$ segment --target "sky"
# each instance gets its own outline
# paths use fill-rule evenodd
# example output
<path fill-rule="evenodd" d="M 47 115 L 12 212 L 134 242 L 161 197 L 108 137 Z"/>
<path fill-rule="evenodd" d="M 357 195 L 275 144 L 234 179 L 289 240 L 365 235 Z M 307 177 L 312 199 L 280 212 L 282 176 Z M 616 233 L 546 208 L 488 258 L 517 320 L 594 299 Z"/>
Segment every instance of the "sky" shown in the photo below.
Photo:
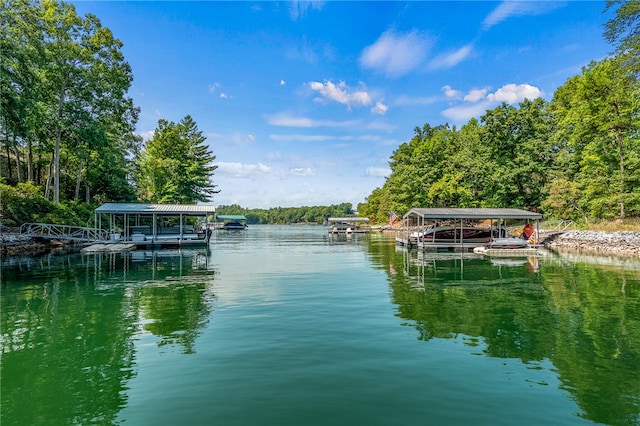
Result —
<path fill-rule="evenodd" d="M 91 12 L 123 42 L 122 50 L 135 78 L 128 93 L 141 112 L 136 131 L 148 141 L 161 118 L 176 123 L 189 114 L 193 118 L 216 159 L 217 168 L 212 179 L 220 192 L 212 197 L 212 204 L 260 208 L 310 206 L 352 203 L 354 210 L 376 187 L 381 187 L 390 173 L 389 160 L 395 150 L 413 137 L 416 126 L 449 124 L 458 128 L 504 102 L 516 106 L 526 98 L 551 100 L 555 90 L 590 62 L 604 58 L 614 49 L 604 41 L 601 29 L 610 15 L 604 13 L 604 1 L 514 1 L 494 2 L 476 1 L 312 1 L 308 2 L 242 1 L 72 1 L 81 16 Z"/>

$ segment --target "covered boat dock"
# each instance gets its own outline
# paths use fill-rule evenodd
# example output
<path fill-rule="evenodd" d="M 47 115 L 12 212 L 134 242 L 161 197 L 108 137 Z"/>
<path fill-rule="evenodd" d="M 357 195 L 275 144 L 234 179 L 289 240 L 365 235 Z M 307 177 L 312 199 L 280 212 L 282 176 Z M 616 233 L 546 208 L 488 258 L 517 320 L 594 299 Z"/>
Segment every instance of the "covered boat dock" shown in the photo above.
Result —
<path fill-rule="evenodd" d="M 478 239 L 464 241 L 466 230 L 481 226 L 489 230 L 488 235 L 498 237 L 512 234 L 525 224 L 535 222 L 535 231 L 537 236 L 539 222 L 543 214 L 520 209 L 506 208 L 413 208 L 403 216 L 404 225 L 402 235 L 396 236 L 396 242 L 401 245 L 408 246 L 415 246 L 423 250 L 444 251 L 472 251 L 476 247 L 483 247 L 489 242 Z M 429 232 L 434 235 L 433 230 L 446 226 L 450 231 L 451 238 L 447 241 L 424 238 L 420 237 Z"/>
<path fill-rule="evenodd" d="M 217 215 L 216 221 L 213 225 L 214 228 L 218 230 L 243 230 L 248 228 L 247 222 L 247 218 L 243 215 Z"/>
<path fill-rule="evenodd" d="M 327 220 L 330 234 L 340 234 L 363 233 L 370 233 L 369 218 L 363 217 L 329 217 Z"/>
<path fill-rule="evenodd" d="M 108 229 L 110 236 L 110 240 L 115 243 L 125 242 L 134 244 L 138 247 L 143 247 L 148 249 L 205 246 L 209 241 L 206 225 L 209 218 L 216 214 L 214 205 L 168 204 L 114 203 L 106 203 L 94 210 L 94 224 L 96 229 Z M 102 223 L 104 218 L 107 223 Z"/>

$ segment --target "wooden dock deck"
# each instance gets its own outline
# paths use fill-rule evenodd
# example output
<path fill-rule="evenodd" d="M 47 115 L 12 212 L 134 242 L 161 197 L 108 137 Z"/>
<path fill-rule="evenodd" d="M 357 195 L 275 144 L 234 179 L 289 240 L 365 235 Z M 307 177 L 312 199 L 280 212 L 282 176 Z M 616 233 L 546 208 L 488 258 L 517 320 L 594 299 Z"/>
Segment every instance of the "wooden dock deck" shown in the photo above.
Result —
<path fill-rule="evenodd" d="M 210 243 L 205 239 L 191 239 L 169 238 L 163 238 L 155 240 L 139 240 L 133 241 L 121 240 L 102 243 L 96 243 L 88 246 L 81 249 L 81 253 L 87 254 L 92 253 L 102 253 L 106 252 L 110 253 L 125 252 L 141 249 L 148 250 L 171 249 L 206 247 Z"/>

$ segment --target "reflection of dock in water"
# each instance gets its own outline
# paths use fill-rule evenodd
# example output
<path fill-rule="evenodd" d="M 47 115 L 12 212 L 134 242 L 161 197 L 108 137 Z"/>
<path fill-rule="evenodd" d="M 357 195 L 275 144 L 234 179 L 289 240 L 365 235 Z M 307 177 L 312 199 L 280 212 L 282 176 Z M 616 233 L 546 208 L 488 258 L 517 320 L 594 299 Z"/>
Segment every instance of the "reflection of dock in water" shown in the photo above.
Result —
<path fill-rule="evenodd" d="M 460 286 L 489 285 L 513 283 L 523 283 L 529 280 L 528 276 L 539 271 L 539 260 L 538 256 L 520 257 L 487 257 L 481 254 L 470 252 L 460 252 L 444 253 L 417 251 L 404 248 L 397 248 L 395 252 L 402 252 L 403 260 L 402 274 L 412 283 L 411 287 L 417 290 L 424 291 L 432 285 L 437 287 L 446 286 Z"/>

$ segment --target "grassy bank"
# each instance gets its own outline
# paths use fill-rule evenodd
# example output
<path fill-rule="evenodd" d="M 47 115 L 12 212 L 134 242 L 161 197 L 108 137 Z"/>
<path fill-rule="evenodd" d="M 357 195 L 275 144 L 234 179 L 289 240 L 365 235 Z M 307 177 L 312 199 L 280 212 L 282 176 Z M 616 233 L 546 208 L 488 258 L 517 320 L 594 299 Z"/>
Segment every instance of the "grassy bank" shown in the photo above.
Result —
<path fill-rule="evenodd" d="M 609 221 L 600 221 L 589 224 L 586 228 L 587 230 L 600 231 L 610 232 L 619 231 L 640 231 L 640 218 L 631 218 L 629 219 Z"/>

